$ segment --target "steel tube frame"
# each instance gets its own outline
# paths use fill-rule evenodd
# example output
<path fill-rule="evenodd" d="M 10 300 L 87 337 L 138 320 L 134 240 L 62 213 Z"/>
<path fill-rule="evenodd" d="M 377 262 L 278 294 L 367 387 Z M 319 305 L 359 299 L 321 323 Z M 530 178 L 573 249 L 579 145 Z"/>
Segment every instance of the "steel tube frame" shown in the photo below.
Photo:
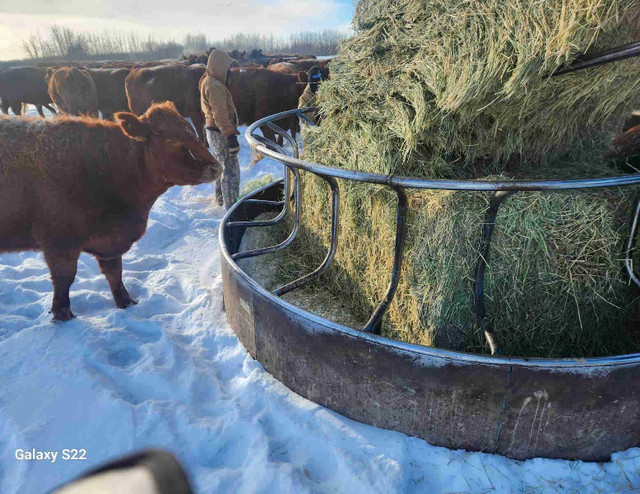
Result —
<path fill-rule="evenodd" d="M 480 191 L 494 191 L 483 228 L 483 245 L 476 267 L 473 295 L 474 312 L 479 326 L 484 334 L 493 355 L 500 353 L 498 343 L 486 313 L 484 298 L 484 275 L 488 261 L 491 240 L 498 208 L 505 198 L 518 191 L 555 191 L 591 189 L 640 184 L 640 173 L 592 179 L 548 180 L 506 180 L 502 181 L 423 179 L 359 172 L 326 166 L 299 159 L 299 148 L 294 138 L 273 122 L 294 115 L 311 123 L 304 113 L 316 110 L 312 107 L 282 112 L 259 120 L 247 128 L 245 136 L 254 151 L 283 163 L 286 177 L 288 168 L 295 176 L 296 213 L 294 229 L 289 238 L 279 245 L 247 252 L 232 254 L 234 260 L 278 251 L 290 245 L 298 231 L 299 221 L 299 194 L 298 171 L 303 170 L 328 181 L 331 187 L 333 204 L 331 245 L 323 263 L 313 272 L 275 290 L 275 294 L 280 296 L 302 286 L 316 278 L 327 269 L 337 250 L 338 200 L 336 178 L 381 185 L 392 188 L 398 196 L 395 250 L 390 283 L 385 296 L 373 312 L 363 331 L 379 335 L 381 321 L 396 293 L 401 267 L 406 226 L 407 198 L 404 188 L 447 190 Z M 257 129 L 265 125 L 291 144 L 294 156 L 288 156 L 281 146 L 255 133 Z M 286 212 L 288 185 L 286 180 L 285 207 L 278 217 L 268 221 L 243 221 L 229 222 L 227 227 L 266 226 L 274 224 L 283 218 Z M 640 214 L 640 205 L 639 201 L 628 245 L 625 265 L 633 281 L 640 285 L 631 268 L 630 254 Z"/>
<path fill-rule="evenodd" d="M 238 260 L 276 252 L 282 250 L 292 243 L 296 236 L 299 228 L 300 212 L 299 176 L 298 170 L 293 170 L 294 175 L 295 205 L 294 225 L 292 231 L 286 240 L 277 245 L 265 248 L 236 253 L 231 257 L 235 260 Z"/>
<path fill-rule="evenodd" d="M 551 359 L 500 356 L 484 304 L 483 284 L 497 212 L 504 198 L 519 190 L 552 191 L 640 185 L 640 174 L 581 180 L 482 181 L 428 180 L 356 172 L 320 165 L 286 155 L 283 148 L 252 132 L 268 121 L 296 114 L 303 120 L 311 108 L 286 112 L 255 123 L 247 131 L 247 139 L 255 151 L 282 162 L 287 178 L 290 170 L 295 177 L 296 222 L 298 226 L 300 209 L 299 170 L 309 172 L 330 183 L 332 198 L 331 245 L 323 263 L 311 273 L 272 292 L 263 289 L 234 262 L 240 256 L 254 256 L 284 248 L 291 242 L 247 253 L 238 252 L 244 227 L 261 225 L 265 222 L 242 221 L 255 218 L 263 211 L 284 204 L 279 220 L 289 211 L 289 180 L 279 181 L 258 189 L 232 207 L 220 224 L 221 268 L 225 306 L 230 325 L 244 346 L 277 379 L 301 395 L 346 416 L 365 423 L 423 438 L 438 446 L 475 451 L 495 452 L 516 459 L 543 457 L 607 461 L 613 452 L 640 446 L 640 420 L 637 413 L 640 396 L 640 353 L 585 359 Z M 482 355 L 407 344 L 379 336 L 379 324 L 395 294 L 401 268 L 407 216 L 406 188 L 490 191 L 494 193 L 486 213 L 473 293 L 474 312 L 495 355 Z M 317 278 L 330 265 L 338 248 L 339 202 L 337 178 L 371 183 L 393 188 L 398 196 L 395 254 L 389 289 L 363 331 L 342 326 L 294 306 L 279 296 Z M 631 279 L 638 283 L 630 262 L 640 219 L 640 200 L 632 224 L 624 262 Z M 268 127 L 291 143 L 278 125 Z"/>
<path fill-rule="evenodd" d="M 282 195 L 282 183 L 274 183 L 257 190 L 233 206 L 220 224 L 221 264 L 226 312 L 232 329 L 253 358 L 257 359 L 269 373 L 296 393 L 354 420 L 422 438 L 437 446 L 494 453 L 521 460 L 538 457 L 609 461 L 612 453 L 640 446 L 640 421 L 637 412 L 640 397 L 640 353 L 596 358 L 528 358 L 484 355 L 446 350 L 401 342 L 334 323 L 304 310 L 264 289 L 233 261 L 232 256 L 239 248 L 242 233 L 226 224 L 239 218 L 256 218 L 261 208 L 244 206 L 247 199 L 273 198 Z"/>
<path fill-rule="evenodd" d="M 328 268 L 335 255 L 337 249 L 338 235 L 339 191 L 337 181 L 331 177 L 320 177 L 328 182 L 331 189 L 332 201 L 332 218 L 330 246 L 327 254 L 321 265 L 312 272 L 290 283 L 280 287 L 274 291 L 274 295 L 281 296 L 301 287 L 315 279 Z"/>
<path fill-rule="evenodd" d="M 478 324 L 483 332 L 493 355 L 501 354 L 495 333 L 490 322 L 487 320 L 484 299 L 484 276 L 486 267 L 489 261 L 490 247 L 493 231 L 495 227 L 496 218 L 499 207 L 507 197 L 515 193 L 512 191 L 497 191 L 493 195 L 490 201 L 490 205 L 487 211 L 485 223 L 483 229 L 483 246 L 477 262 L 476 271 L 473 288 L 474 300 L 474 310 Z"/>
<path fill-rule="evenodd" d="M 287 200 L 290 186 L 289 169 L 286 164 L 283 164 L 284 178 L 284 193 L 283 208 L 277 216 L 269 220 L 259 221 L 237 221 L 228 223 L 227 227 L 234 228 L 255 227 L 272 226 L 284 219 L 288 212 L 289 206 L 289 201 Z M 265 138 L 261 138 L 258 136 L 254 136 L 258 139 L 268 142 L 268 144 L 273 146 L 284 154 L 285 154 L 284 149 L 275 143 L 269 141 Z"/>
<path fill-rule="evenodd" d="M 579 57 L 569 65 L 557 69 L 550 75 L 555 76 L 577 71 L 592 67 L 640 56 L 640 42 L 634 42 L 590 55 L 583 55 Z"/>
<path fill-rule="evenodd" d="M 402 187 L 392 187 L 397 195 L 396 233 L 393 264 L 391 278 L 387 291 L 384 298 L 379 304 L 363 329 L 363 331 L 376 334 L 380 334 L 382 318 L 393 298 L 396 292 L 402 264 L 406 226 L 406 216 L 408 205 L 407 195 Z"/>
<path fill-rule="evenodd" d="M 632 252 L 634 247 L 638 224 L 640 217 L 640 199 L 638 199 L 633 219 L 629 238 L 627 244 L 625 255 L 625 266 L 630 278 L 634 283 L 640 287 L 640 280 L 635 274 L 633 269 L 632 258 Z"/>

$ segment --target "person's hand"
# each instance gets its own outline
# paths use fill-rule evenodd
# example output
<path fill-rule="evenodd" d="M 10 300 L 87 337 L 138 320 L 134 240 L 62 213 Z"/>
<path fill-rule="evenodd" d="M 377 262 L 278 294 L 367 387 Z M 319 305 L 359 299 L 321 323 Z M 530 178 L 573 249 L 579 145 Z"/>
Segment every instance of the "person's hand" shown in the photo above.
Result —
<path fill-rule="evenodd" d="M 240 146 L 237 138 L 235 135 L 231 135 L 226 138 L 229 151 L 229 154 L 236 154 L 239 152 Z"/>

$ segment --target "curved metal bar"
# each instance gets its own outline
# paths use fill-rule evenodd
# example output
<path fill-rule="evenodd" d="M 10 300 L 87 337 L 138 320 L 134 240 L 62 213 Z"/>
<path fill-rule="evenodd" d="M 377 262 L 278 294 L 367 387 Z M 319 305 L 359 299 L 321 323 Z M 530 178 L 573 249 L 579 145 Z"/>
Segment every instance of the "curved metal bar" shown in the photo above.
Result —
<path fill-rule="evenodd" d="M 331 237 L 329 250 L 321 265 L 312 272 L 290 283 L 276 289 L 273 293 L 279 297 L 303 286 L 316 278 L 328 268 L 334 257 L 337 248 L 338 236 L 338 214 L 339 204 L 338 185 L 336 180 L 331 177 L 327 177 L 319 176 L 327 181 L 331 189 L 332 199 L 332 214 Z"/>
<path fill-rule="evenodd" d="M 397 187 L 423 189 L 485 191 L 511 190 L 518 191 L 572 190 L 640 184 L 640 173 L 600 178 L 561 180 L 507 180 L 497 181 L 475 180 L 421 179 L 406 177 L 389 176 L 375 173 L 360 172 L 318 164 L 304 160 L 280 154 L 262 146 L 252 133 L 255 129 L 269 121 L 276 120 L 292 115 L 297 115 L 315 108 L 307 108 L 286 111 L 259 120 L 247 128 L 245 136 L 250 145 L 263 155 L 287 164 L 291 167 L 321 175 L 330 176 L 337 178 Z"/>
<path fill-rule="evenodd" d="M 227 224 L 239 208 L 243 206 L 244 197 L 232 206 L 222 220 L 218 233 L 222 256 L 228 263 L 232 271 L 253 291 L 278 306 L 300 317 L 310 321 L 314 325 L 328 325 L 347 337 L 372 343 L 381 343 L 395 350 L 414 352 L 424 358 L 441 358 L 448 363 L 461 363 L 499 365 L 511 367 L 530 367 L 542 369 L 564 369 L 595 371 L 622 364 L 640 364 L 640 353 L 599 357 L 573 358 L 516 357 L 500 355 L 495 356 L 443 349 L 404 342 L 369 333 L 330 321 L 290 303 L 286 299 L 277 297 L 254 280 L 234 262 L 226 232 Z M 252 198 L 275 184 L 269 184 L 251 193 L 247 198 Z"/>
<path fill-rule="evenodd" d="M 363 331 L 376 334 L 380 334 L 381 320 L 395 294 L 399 279 L 402 262 L 406 225 L 406 213 L 408 206 L 408 200 L 405 191 L 400 187 L 393 187 L 397 195 L 398 200 L 397 204 L 395 248 L 393 265 L 391 278 L 387 292 L 385 296 L 376 309 L 363 329 Z"/>
<path fill-rule="evenodd" d="M 287 199 L 290 187 L 289 169 L 286 164 L 283 164 L 284 176 L 284 195 L 283 208 L 277 216 L 269 220 L 259 221 L 242 221 L 228 222 L 226 226 L 232 228 L 251 227 L 256 227 L 271 226 L 278 223 L 287 215 L 289 207 L 289 202 Z M 281 151 L 283 155 L 286 155 L 284 149 L 275 143 L 263 137 L 256 136 L 257 139 L 263 140 Z"/>
<path fill-rule="evenodd" d="M 308 117 L 304 114 L 300 113 L 299 118 L 303 119 L 307 124 L 311 126 L 315 126 L 315 123 Z"/>
<path fill-rule="evenodd" d="M 631 253 L 634 247 L 635 239 L 637 231 L 638 224 L 640 216 L 640 199 L 638 199 L 629 238 L 625 255 L 625 266 L 630 277 L 633 282 L 640 287 L 640 280 L 634 273 L 632 261 L 631 257 Z"/>
<path fill-rule="evenodd" d="M 256 199 L 250 199 L 245 202 L 248 204 L 261 205 L 270 206 L 284 206 L 285 202 L 286 201 L 275 201 Z"/>
<path fill-rule="evenodd" d="M 254 135 L 251 137 L 269 148 L 267 149 L 273 150 L 285 156 L 287 156 L 284 148 L 275 142 L 263 136 L 258 135 Z"/>
<path fill-rule="evenodd" d="M 497 181 L 479 180 L 420 179 L 409 177 L 400 177 L 355 171 L 322 165 L 294 157 L 287 156 L 282 147 L 256 134 L 255 131 L 265 124 L 291 142 L 292 138 L 280 127 L 272 122 L 293 115 L 306 119 L 304 114 L 316 109 L 311 107 L 282 112 L 259 120 L 247 128 L 245 136 L 254 151 L 281 162 L 295 172 L 301 170 L 309 172 L 324 178 L 337 178 L 387 186 L 393 188 L 398 195 L 396 245 L 392 278 L 386 294 L 363 329 L 366 332 L 379 333 L 381 319 L 396 291 L 402 258 L 407 202 L 404 188 L 423 189 L 476 191 L 495 191 L 488 211 L 484 232 L 484 241 L 483 252 L 476 267 L 476 278 L 474 284 L 474 310 L 493 354 L 500 353 L 490 323 L 487 321 L 483 295 L 484 274 L 488 260 L 491 237 L 495 223 L 495 216 L 502 201 L 509 195 L 518 191 L 553 191 L 601 188 L 640 184 L 640 173 L 598 178 L 559 180 L 501 180 Z M 630 252 L 634 241 L 640 209 L 640 201 L 629 241 L 625 263 L 633 281 L 640 285 L 631 268 Z M 281 294 L 289 285 L 276 289 L 276 294 Z M 263 249 L 255 255 L 272 251 Z M 299 186 L 296 180 L 296 191 Z M 301 280 L 307 281 L 305 276 Z"/>
<path fill-rule="evenodd" d="M 507 197 L 515 193 L 514 191 L 496 191 L 490 201 L 490 204 L 486 214 L 486 218 L 483 230 L 483 247 L 478 259 L 473 289 L 474 305 L 474 310 L 479 327 L 483 330 L 485 337 L 493 355 L 502 353 L 498 345 L 497 338 L 491 324 L 486 317 L 486 310 L 484 300 L 484 276 L 486 267 L 489 261 L 490 247 L 492 235 L 495 225 L 496 218 L 499 207 Z"/>
<path fill-rule="evenodd" d="M 555 76 L 584 69 L 634 57 L 640 56 L 640 42 L 634 42 L 593 54 L 579 56 L 571 64 L 558 68 L 550 76 Z"/>
<path fill-rule="evenodd" d="M 232 255 L 232 260 L 238 260 L 257 256 L 275 252 L 282 250 L 292 243 L 296 236 L 299 228 L 300 210 L 299 176 L 298 170 L 292 170 L 294 174 L 295 190 L 295 218 L 293 230 L 287 239 L 278 245 L 260 249 L 237 253 Z"/>

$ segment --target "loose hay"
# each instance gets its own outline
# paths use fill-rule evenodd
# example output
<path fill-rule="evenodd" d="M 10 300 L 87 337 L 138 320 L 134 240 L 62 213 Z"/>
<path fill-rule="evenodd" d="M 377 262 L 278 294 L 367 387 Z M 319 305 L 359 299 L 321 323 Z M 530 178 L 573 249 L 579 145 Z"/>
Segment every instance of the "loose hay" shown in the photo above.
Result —
<path fill-rule="evenodd" d="M 582 52 L 594 52 L 640 39 L 640 2 L 633 0 L 465 1 L 453 0 L 361 0 L 356 6 L 356 35 L 345 43 L 331 66 L 332 77 L 317 93 L 323 121 L 319 128 L 304 130 L 307 159 L 356 170 L 426 178 L 479 178 L 484 177 L 573 178 L 614 175 L 621 172 L 601 157 L 627 115 L 640 105 L 640 62 L 629 60 L 552 78 L 547 75 Z M 504 352 L 509 355 L 582 357 L 640 351 L 640 322 L 638 318 L 638 290 L 630 284 L 621 262 L 637 188 L 567 193 L 519 193 L 507 199 L 499 211 L 485 284 L 487 309 Z M 489 351 L 472 315 L 472 291 L 474 270 L 481 246 L 481 232 L 489 197 L 488 193 L 411 191 L 404 266 L 398 291 L 383 324 L 383 334 L 400 340 L 474 352 Z M 316 291 L 329 290 L 364 320 L 385 294 L 391 270 L 395 229 L 395 195 L 384 188 L 341 181 L 340 244 L 335 262 Z M 303 235 L 285 261 L 302 271 L 319 263 L 328 244 L 329 202 L 327 187 L 319 179 L 304 174 Z"/>

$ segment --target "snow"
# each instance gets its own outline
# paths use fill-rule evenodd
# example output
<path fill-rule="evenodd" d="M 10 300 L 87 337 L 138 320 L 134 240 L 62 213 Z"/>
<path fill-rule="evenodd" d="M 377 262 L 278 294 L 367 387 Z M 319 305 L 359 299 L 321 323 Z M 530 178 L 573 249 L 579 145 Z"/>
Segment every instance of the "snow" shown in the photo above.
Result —
<path fill-rule="evenodd" d="M 451 450 L 432 446 L 423 440 L 357 423 L 301 397 L 280 384 L 249 356 L 229 327 L 223 310 L 217 229 L 224 212 L 212 204 L 213 187 L 209 184 L 196 187 L 174 187 L 159 199 L 151 212 L 147 233 L 124 258 L 124 282 L 139 305 L 118 311 L 94 258 L 83 254 L 71 293 L 72 307 L 78 319 L 55 325 L 48 315 L 52 294 L 48 271 L 40 253 L 10 253 L 0 255 L 0 493 L 42 493 L 117 455 L 152 446 L 167 448 L 182 460 L 199 492 L 364 492 L 629 492 L 640 489 L 640 448 L 614 454 L 611 462 L 602 464 L 540 459 L 518 462 L 495 455 Z M 281 166 L 266 159 L 249 169 L 250 153 L 245 141 L 240 141 L 243 182 L 266 174 L 281 175 Z M 59 451 L 57 461 L 17 461 L 15 451 Z M 85 448 L 87 461 L 62 460 L 62 450 Z"/>

